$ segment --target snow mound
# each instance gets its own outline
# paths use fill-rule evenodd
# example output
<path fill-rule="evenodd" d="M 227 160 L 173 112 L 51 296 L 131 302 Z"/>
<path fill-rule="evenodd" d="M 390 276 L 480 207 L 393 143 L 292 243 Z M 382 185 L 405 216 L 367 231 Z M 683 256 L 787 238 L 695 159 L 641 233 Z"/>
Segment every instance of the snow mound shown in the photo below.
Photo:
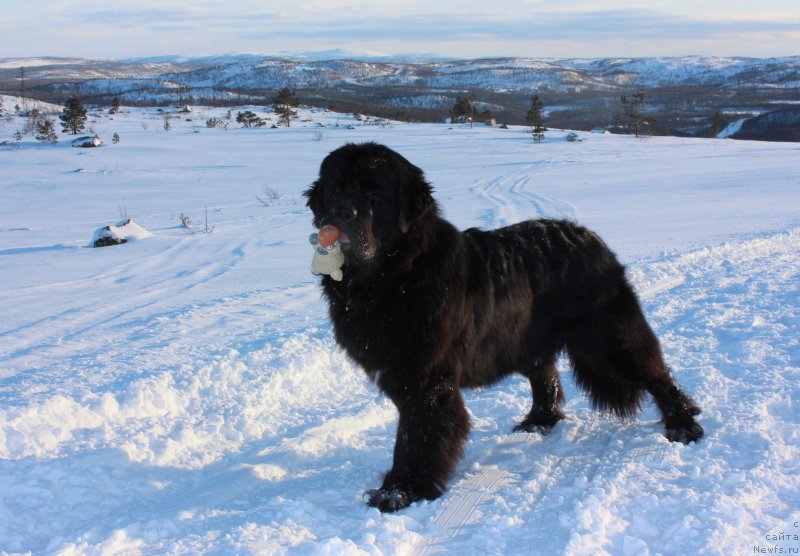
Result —
<path fill-rule="evenodd" d="M 87 247 L 102 247 L 121 244 L 131 240 L 139 240 L 148 238 L 154 235 L 137 224 L 131 219 L 118 222 L 116 226 L 110 225 L 106 226 L 95 231 L 91 242 Z"/>

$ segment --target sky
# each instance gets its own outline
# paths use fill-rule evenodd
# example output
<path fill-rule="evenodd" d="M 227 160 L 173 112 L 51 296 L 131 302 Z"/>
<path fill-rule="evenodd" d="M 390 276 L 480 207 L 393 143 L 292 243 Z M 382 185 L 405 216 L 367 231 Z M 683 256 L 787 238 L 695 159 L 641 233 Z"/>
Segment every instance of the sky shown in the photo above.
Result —
<path fill-rule="evenodd" d="M 0 7 L 5 24 L 0 39 L 0 58 L 51 56 L 98 58 L 126 58 L 170 55 L 199 56 L 234 53 L 289 54 L 335 51 L 378 56 L 418 54 L 455 58 L 506 56 L 545 58 L 709 55 L 762 57 L 800 55 L 800 0 L 669 0 L 594 0 L 296 0 L 292 1 L 220 0 L 179 1 L 173 0 L 138 0 L 134 2 L 75 0 L 5 0 Z"/>

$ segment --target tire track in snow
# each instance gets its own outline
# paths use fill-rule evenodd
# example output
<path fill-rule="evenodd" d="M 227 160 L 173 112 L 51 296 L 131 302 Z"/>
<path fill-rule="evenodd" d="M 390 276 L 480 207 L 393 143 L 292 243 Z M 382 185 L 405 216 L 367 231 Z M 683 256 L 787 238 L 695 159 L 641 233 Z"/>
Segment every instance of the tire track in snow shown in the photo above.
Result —
<path fill-rule="evenodd" d="M 189 238 L 183 239 L 161 251 L 144 259 L 124 264 L 98 276 L 46 286 L 51 293 L 53 289 L 61 290 L 61 296 L 69 306 L 42 319 L 25 324 L 2 334 L 11 338 L 16 351 L 6 356 L 15 358 L 26 352 L 40 350 L 52 345 L 79 339 L 83 335 L 107 326 L 117 326 L 144 310 L 198 288 L 224 275 L 235 267 L 242 260 L 243 244 L 227 253 L 225 258 L 211 253 L 193 269 L 187 269 L 176 265 L 175 261 L 181 261 L 184 253 L 191 249 Z M 43 287 L 33 287 L 23 299 L 34 300 Z M 136 291 L 124 286 L 130 280 L 140 284 Z"/>
<path fill-rule="evenodd" d="M 164 303 L 163 294 L 148 288 L 140 294 L 111 307 L 77 307 L 61 311 L 54 322 L 32 323 L 27 326 L 43 328 L 32 332 L 24 328 L 14 334 L 31 334 L 26 344 L 18 347 L 8 358 L 17 369 L 36 368 L 36 373 L 22 375 L 13 371 L 0 378 L 0 400 L 6 398 L 5 382 L 13 380 L 17 388 L 36 388 L 36 382 L 48 382 L 49 373 L 58 373 L 65 388 L 114 383 L 166 370 L 163 361 L 170 361 L 169 368 L 177 369 L 200 358 L 211 359 L 215 353 L 225 353 L 233 343 L 246 350 L 326 323 L 322 309 L 318 318 L 311 320 L 300 310 L 321 302 L 317 284 L 300 283 L 285 287 L 251 291 L 232 296 L 211 299 L 200 304 Z M 91 345 L 105 344 L 103 356 L 86 359 L 83 352 Z M 202 287 L 196 281 L 190 287 Z M 44 368 L 40 361 L 49 361 Z"/>
<path fill-rule="evenodd" d="M 631 469 L 637 465 L 662 458 L 671 448 L 663 443 L 652 444 L 649 437 L 637 442 L 638 446 L 626 446 L 629 433 L 626 427 L 612 432 L 604 421 L 599 421 L 586 410 L 577 418 L 571 417 L 557 430 L 546 436 L 524 433 L 515 433 L 499 436 L 493 447 L 477 466 L 478 470 L 452 486 L 451 492 L 443 497 L 440 510 L 433 516 L 418 548 L 421 555 L 450 553 L 483 525 L 484 510 L 496 505 L 496 499 L 514 499 L 514 491 L 525 490 L 525 512 L 542 516 L 543 521 L 550 521 L 550 516 L 558 517 L 541 529 L 542 536 L 551 536 L 557 528 L 563 528 L 564 515 L 555 511 L 564 509 L 560 500 L 568 493 L 573 497 L 577 492 L 592 493 L 613 492 L 615 483 L 630 478 Z M 565 519 L 580 521 L 595 508 L 580 508 L 578 514 Z M 532 548 L 532 554 L 545 554 L 549 551 L 537 552 Z M 498 555 L 504 552 L 499 546 Z"/>
<path fill-rule="evenodd" d="M 5 300 L 0 295 L 0 302 L 19 313 L 9 320 L 18 324 L 13 328 L 0 331 L 0 358 L 15 361 L 20 370 L 26 370 L 48 352 L 57 352 L 56 361 L 84 352 L 88 343 L 96 343 L 100 338 L 113 337 L 118 344 L 125 335 L 132 339 L 143 334 L 147 326 L 146 320 L 151 314 L 166 315 L 182 310 L 181 299 L 193 299 L 195 290 L 207 287 L 221 279 L 226 279 L 245 262 L 252 259 L 252 253 L 270 247 L 262 241 L 242 238 L 234 229 L 258 219 L 250 218 L 226 221 L 225 229 L 212 235 L 158 235 L 144 242 L 136 242 L 113 251 L 112 262 L 126 248 L 127 259 L 93 276 L 16 289 L 14 300 Z M 284 213 L 268 218 L 260 228 L 264 238 L 285 224 L 284 217 L 296 218 L 297 209 L 293 200 Z M 106 255 L 106 250 L 81 249 L 75 255 L 91 260 Z M 61 300 L 57 306 L 42 306 L 40 300 L 57 297 Z M 7 368 L 0 378 L 11 375 L 14 371 Z M 14 346 L 13 352 L 1 349 L 3 345 Z M 191 266 L 186 265 L 187 259 L 193 262 Z"/>
<path fill-rule="evenodd" d="M 197 253 L 197 246 L 187 238 L 138 262 L 130 262 L 94 279 L 80 280 L 52 286 L 61 289 L 62 302 L 54 308 L 36 307 L 32 315 L 50 314 L 43 318 L 30 319 L 11 330 L 3 331 L 0 340 L 11 352 L 0 348 L 0 357 L 9 362 L 0 372 L 0 400 L 12 391 L 6 385 L 27 389 L 32 396 L 54 374 L 58 374 L 66 390 L 117 382 L 165 370 L 164 361 L 169 361 L 173 370 L 203 354 L 224 352 L 234 342 L 244 346 L 282 337 L 324 322 L 324 311 L 319 311 L 319 319 L 311 320 L 300 310 L 321 302 L 318 288 L 310 281 L 268 289 L 229 294 L 234 288 L 224 284 L 235 279 L 234 272 L 242 261 L 252 257 L 251 251 L 260 248 L 247 241 L 226 242 L 202 253 L 203 258 L 190 270 L 181 265 L 191 253 Z M 208 300 L 197 304 L 198 294 L 190 292 L 202 287 Z M 101 353 L 90 358 L 86 353 Z M 38 303 L 32 293 L 32 303 Z"/>

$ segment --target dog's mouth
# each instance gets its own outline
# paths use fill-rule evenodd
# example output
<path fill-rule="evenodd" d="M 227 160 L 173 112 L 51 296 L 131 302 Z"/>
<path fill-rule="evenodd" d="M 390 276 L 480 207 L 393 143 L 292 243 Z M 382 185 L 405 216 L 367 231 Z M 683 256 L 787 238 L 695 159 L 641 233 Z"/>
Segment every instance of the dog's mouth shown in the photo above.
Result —
<path fill-rule="evenodd" d="M 371 220 L 367 218 L 338 218 L 336 214 L 332 214 L 322 220 L 321 225 L 331 224 L 337 227 L 340 231 L 337 241 L 345 256 L 345 260 L 353 264 L 362 264 L 372 262 L 377 253 L 377 241 L 371 230 Z"/>
<path fill-rule="evenodd" d="M 362 262 L 367 262 L 373 259 L 376 254 L 376 248 L 373 242 L 370 241 L 369 234 L 359 228 L 352 228 L 347 232 L 341 227 L 342 232 L 338 239 L 341 248 L 345 255 Z"/>

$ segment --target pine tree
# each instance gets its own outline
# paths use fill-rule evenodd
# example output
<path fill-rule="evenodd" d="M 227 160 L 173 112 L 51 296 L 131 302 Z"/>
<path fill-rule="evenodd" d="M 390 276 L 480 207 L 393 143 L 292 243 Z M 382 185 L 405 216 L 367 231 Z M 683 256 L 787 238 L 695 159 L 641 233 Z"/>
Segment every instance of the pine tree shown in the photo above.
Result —
<path fill-rule="evenodd" d="M 58 143 L 58 136 L 56 132 L 54 122 L 49 118 L 43 118 L 36 126 L 37 135 L 36 136 L 36 140 L 40 142 L 45 142 Z"/>
<path fill-rule="evenodd" d="M 457 96 L 451 109 L 451 116 L 457 121 L 460 119 L 471 122 L 474 118 L 475 108 L 471 98 L 459 96 Z"/>
<path fill-rule="evenodd" d="M 240 124 L 245 128 L 256 127 L 263 127 L 266 123 L 265 121 L 252 111 L 246 110 L 237 113 L 236 122 Z"/>
<path fill-rule="evenodd" d="M 66 102 L 63 110 L 59 118 L 62 124 L 64 132 L 69 132 L 75 135 L 82 131 L 85 127 L 85 123 L 87 118 L 86 111 L 77 96 L 71 96 Z"/>
<path fill-rule="evenodd" d="M 629 97 L 624 95 L 620 97 L 623 113 L 623 120 L 627 126 L 634 130 L 635 136 L 639 137 L 641 129 L 644 123 L 645 116 L 643 106 L 645 96 L 640 90 L 637 93 Z"/>
<path fill-rule="evenodd" d="M 455 101 L 451 109 L 450 113 L 455 121 L 464 121 L 469 122 L 471 128 L 476 118 L 476 113 L 479 107 L 475 101 L 474 94 L 467 97 L 457 96 Z M 490 109 L 486 108 L 477 115 L 484 121 L 490 120 L 492 116 Z"/>
<path fill-rule="evenodd" d="M 298 107 L 300 103 L 294 92 L 287 87 L 285 87 L 278 92 L 277 96 L 272 98 L 273 104 L 272 109 L 279 117 L 279 122 L 289 127 L 292 119 L 298 118 L 298 111 L 293 109 Z"/>
<path fill-rule="evenodd" d="M 720 110 L 716 110 L 712 117 L 712 137 L 717 138 L 723 129 L 724 125 L 724 115 Z"/>
<path fill-rule="evenodd" d="M 533 138 L 536 143 L 541 142 L 544 138 L 544 133 L 548 129 L 544 126 L 543 111 L 543 103 L 537 94 L 531 98 L 531 106 L 526 115 L 526 123 L 531 126 Z"/>
<path fill-rule="evenodd" d="M 118 113 L 120 109 L 120 102 L 118 98 L 119 97 L 114 97 L 113 101 L 112 102 L 112 107 L 109 111 L 109 114 L 113 115 Z"/>
<path fill-rule="evenodd" d="M 120 138 L 119 134 L 115 132 L 112 137 L 112 142 L 113 144 L 117 144 L 120 142 Z"/>

